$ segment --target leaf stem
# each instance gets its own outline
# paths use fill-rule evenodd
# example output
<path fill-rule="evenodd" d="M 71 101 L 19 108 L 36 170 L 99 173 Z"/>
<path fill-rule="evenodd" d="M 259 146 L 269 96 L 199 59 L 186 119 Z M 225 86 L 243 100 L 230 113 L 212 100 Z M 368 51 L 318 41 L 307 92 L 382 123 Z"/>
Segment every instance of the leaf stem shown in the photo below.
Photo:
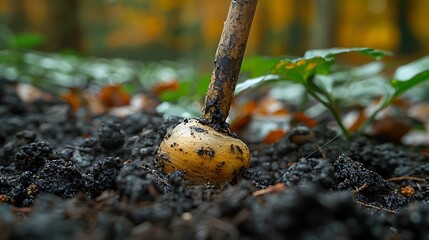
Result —
<path fill-rule="evenodd" d="M 379 107 L 379 108 L 374 111 L 362 124 L 358 129 L 358 132 L 362 133 L 363 132 L 364 132 L 367 127 L 368 127 L 370 123 L 372 123 L 379 113 L 390 105 L 400 94 L 400 92 L 396 91 L 392 94 L 393 95 L 387 97 Z"/>
<path fill-rule="evenodd" d="M 329 102 L 326 102 L 322 99 L 309 87 L 305 85 L 309 94 L 318 101 L 329 110 L 332 114 L 334 118 L 341 130 L 346 139 L 349 140 L 351 139 L 350 133 L 346 128 L 343 123 L 341 118 L 338 112 L 334 106 L 334 102 L 332 100 L 329 95 L 327 95 L 328 101 Z"/>

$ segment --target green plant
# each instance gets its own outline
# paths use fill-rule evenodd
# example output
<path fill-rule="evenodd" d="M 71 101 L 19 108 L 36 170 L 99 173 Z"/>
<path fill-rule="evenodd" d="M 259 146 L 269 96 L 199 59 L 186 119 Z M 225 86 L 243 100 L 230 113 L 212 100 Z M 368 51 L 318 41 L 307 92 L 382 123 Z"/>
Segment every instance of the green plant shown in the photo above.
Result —
<path fill-rule="evenodd" d="M 332 48 L 334 49 L 313 50 L 307 51 L 303 58 L 287 59 L 283 59 L 279 61 L 264 75 L 254 78 L 248 79 L 238 84 L 236 90 L 236 94 L 268 82 L 275 82 L 290 81 L 299 84 L 305 88 L 307 94 L 312 97 L 329 110 L 346 138 L 350 139 L 350 133 L 345 126 L 342 120 L 340 108 L 348 105 L 352 105 L 358 102 L 363 106 L 366 99 L 380 97 L 382 98 L 376 108 L 360 127 L 358 131 L 363 131 L 375 118 L 379 113 L 393 102 L 398 97 L 416 85 L 429 79 L 429 57 L 426 57 L 404 66 L 398 68 L 394 76 L 390 81 L 386 81 L 382 75 L 379 75 L 383 67 L 382 62 L 376 62 L 355 68 L 346 70 L 335 64 L 337 55 L 347 53 L 359 53 L 373 58 L 380 61 L 384 56 L 389 56 L 392 54 L 385 51 L 368 48 Z"/>
<path fill-rule="evenodd" d="M 45 41 L 44 35 L 37 33 L 33 32 L 29 32 L 13 33 L 5 24 L 0 24 L 0 49 L 20 49 L 18 50 L 27 49 L 34 49 L 42 45 Z"/>

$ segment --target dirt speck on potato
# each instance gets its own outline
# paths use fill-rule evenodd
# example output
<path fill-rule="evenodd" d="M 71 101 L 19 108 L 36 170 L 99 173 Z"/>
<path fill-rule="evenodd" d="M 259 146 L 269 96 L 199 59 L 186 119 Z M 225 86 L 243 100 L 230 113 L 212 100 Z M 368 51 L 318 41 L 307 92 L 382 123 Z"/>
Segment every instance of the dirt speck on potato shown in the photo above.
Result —
<path fill-rule="evenodd" d="M 216 153 L 212 148 L 208 147 L 200 147 L 199 149 L 198 147 L 197 154 L 200 156 L 208 156 L 210 158 L 214 158 Z"/>

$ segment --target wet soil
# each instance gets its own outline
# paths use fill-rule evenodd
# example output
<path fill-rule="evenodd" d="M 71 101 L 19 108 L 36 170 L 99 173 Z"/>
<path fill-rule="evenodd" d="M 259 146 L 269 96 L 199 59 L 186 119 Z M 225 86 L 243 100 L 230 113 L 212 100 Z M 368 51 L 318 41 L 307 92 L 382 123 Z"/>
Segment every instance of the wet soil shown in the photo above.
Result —
<path fill-rule="evenodd" d="M 269 145 L 251 145 L 251 164 L 249 170 L 241 172 L 241 180 L 235 184 L 227 184 L 221 187 L 187 185 L 180 171 L 164 175 L 156 164 L 155 155 L 165 134 L 184 119 L 176 117 L 165 119 L 159 115 L 139 112 L 123 118 L 106 115 L 89 117 L 85 112 L 73 112 L 69 106 L 59 99 L 43 100 L 23 104 L 10 85 L 2 85 L 0 92 L 0 239 L 253 239 L 429 239 L 429 157 L 415 150 L 355 134 L 350 142 L 337 137 L 337 133 L 321 124 L 313 129 L 311 137 L 296 142 L 292 136 L 286 136 L 277 143 Z"/>

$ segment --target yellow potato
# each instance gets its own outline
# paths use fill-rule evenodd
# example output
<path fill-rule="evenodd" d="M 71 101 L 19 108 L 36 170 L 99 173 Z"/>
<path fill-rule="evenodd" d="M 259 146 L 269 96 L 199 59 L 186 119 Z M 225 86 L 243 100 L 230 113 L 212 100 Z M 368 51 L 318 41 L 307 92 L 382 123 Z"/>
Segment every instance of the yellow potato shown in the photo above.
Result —
<path fill-rule="evenodd" d="M 178 170 L 184 172 L 184 177 L 189 183 L 199 185 L 210 183 L 217 185 L 235 181 L 237 177 L 237 173 L 242 169 L 248 169 L 250 161 L 250 153 L 248 148 L 244 142 L 237 138 L 232 137 L 226 134 L 218 132 L 209 126 L 201 124 L 197 119 L 190 119 L 176 126 L 171 133 L 167 134 L 160 146 L 157 156 L 158 163 L 166 174 Z"/>

